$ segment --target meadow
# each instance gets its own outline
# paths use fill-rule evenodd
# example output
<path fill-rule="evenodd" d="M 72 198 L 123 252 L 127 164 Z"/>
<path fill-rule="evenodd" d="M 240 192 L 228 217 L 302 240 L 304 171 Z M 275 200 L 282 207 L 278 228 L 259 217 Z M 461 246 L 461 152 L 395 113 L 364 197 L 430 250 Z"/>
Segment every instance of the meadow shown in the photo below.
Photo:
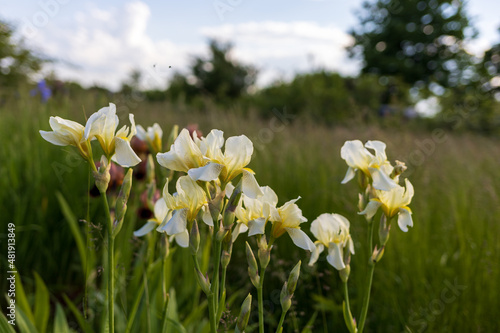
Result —
<path fill-rule="evenodd" d="M 250 167 L 255 171 L 260 185 L 269 185 L 276 191 L 280 204 L 301 195 L 298 204 L 310 222 L 324 212 L 343 214 L 351 221 L 351 233 L 357 249 L 351 263 L 350 289 L 352 306 L 359 310 L 361 290 L 366 274 L 365 263 L 368 259 L 359 240 L 366 238 L 364 218 L 356 214 L 358 189 L 354 183 L 340 184 L 348 167 L 340 157 L 340 149 L 346 140 L 380 140 L 386 142 L 388 159 L 405 161 L 409 169 L 402 175 L 410 179 L 415 188 L 415 195 L 410 206 L 413 212 L 414 227 L 406 233 L 393 227 L 387 249 L 375 272 L 366 332 L 495 332 L 499 330 L 498 311 L 500 307 L 500 208 L 500 140 L 466 132 L 454 133 L 437 128 L 424 130 L 406 122 L 324 126 L 302 116 L 289 115 L 282 105 L 276 105 L 276 111 L 264 119 L 251 112 L 244 112 L 236 106 L 223 109 L 209 102 L 201 109 L 193 109 L 183 104 L 149 103 L 98 93 L 64 97 L 44 104 L 24 94 L 8 100 L 0 109 L 0 239 L 5 252 L 8 222 L 16 224 L 16 265 L 22 280 L 22 292 L 17 287 L 17 298 L 21 311 L 29 320 L 31 310 L 36 323 L 49 331 L 66 321 L 73 331 L 100 332 L 104 324 L 101 312 L 104 297 L 100 286 L 106 273 L 102 271 L 105 243 L 104 232 L 99 227 L 101 213 L 98 199 L 88 196 L 90 185 L 88 166 L 68 147 L 62 149 L 49 144 L 40 137 L 39 129 L 49 130 L 48 118 L 55 115 L 85 123 L 85 117 L 111 102 L 116 103 L 120 120 L 125 120 L 129 112 L 135 113 L 136 123 L 146 127 L 158 122 L 167 135 L 175 123 L 181 128 L 195 123 L 205 135 L 213 128 L 224 130 L 225 136 L 245 134 L 253 141 L 255 149 Z M 291 311 L 285 323 L 285 332 L 347 332 L 343 321 L 341 283 L 337 273 L 323 258 L 313 267 L 308 267 L 309 254 L 293 245 L 289 239 L 281 239 L 275 246 L 264 291 L 266 299 L 266 323 L 275 328 L 280 315 L 279 292 L 289 272 L 300 258 L 303 264 Z M 124 226 L 117 239 L 117 331 L 158 332 L 161 320 L 159 311 L 161 263 L 157 248 L 150 248 L 154 235 L 136 239 L 131 233 L 146 222 L 139 217 L 141 182 L 136 180 L 138 191 L 131 198 Z M 193 276 L 188 249 L 174 248 L 168 262 L 171 300 L 168 311 L 172 324 L 169 331 L 207 332 L 206 301 Z M 254 293 L 248 275 L 243 241 L 235 245 L 228 273 L 228 302 L 238 308 L 248 291 Z M 257 318 L 252 314 L 248 331 L 256 331 Z M 223 318 L 229 324 L 237 313 L 227 313 Z M 6 270 L 6 256 L 2 254 L 2 277 Z M 7 292 L 7 281 L 2 278 L 2 296 Z M 6 307 L 6 297 L 1 297 L 2 312 Z M 309 222 L 301 226 L 309 234 Z M 164 137 L 163 151 L 169 150 Z M 81 221 L 89 218 L 93 225 Z M 87 319 L 82 314 L 85 307 Z"/>

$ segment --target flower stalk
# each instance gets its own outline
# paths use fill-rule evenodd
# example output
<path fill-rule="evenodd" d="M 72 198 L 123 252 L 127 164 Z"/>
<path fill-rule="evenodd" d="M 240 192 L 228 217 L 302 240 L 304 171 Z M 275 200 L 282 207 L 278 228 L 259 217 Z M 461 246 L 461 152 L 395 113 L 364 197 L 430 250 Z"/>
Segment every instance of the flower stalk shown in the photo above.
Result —
<path fill-rule="evenodd" d="M 109 332 L 114 332 L 114 265 L 114 239 L 115 239 L 113 231 L 113 221 L 111 218 L 106 192 L 101 191 L 100 194 L 105 212 L 107 225 L 108 256 L 107 260 L 108 270 L 107 292 L 108 306 L 108 324 Z"/>
<path fill-rule="evenodd" d="M 370 300 L 371 286 L 372 286 L 373 276 L 376 262 L 372 261 L 373 245 L 373 238 L 374 222 L 370 220 L 369 224 L 368 237 L 368 259 L 369 257 L 368 264 L 368 275 L 365 288 L 365 295 L 364 295 L 362 307 L 360 315 L 360 321 L 358 327 L 358 332 L 362 333 L 364 328 L 365 323 Z"/>

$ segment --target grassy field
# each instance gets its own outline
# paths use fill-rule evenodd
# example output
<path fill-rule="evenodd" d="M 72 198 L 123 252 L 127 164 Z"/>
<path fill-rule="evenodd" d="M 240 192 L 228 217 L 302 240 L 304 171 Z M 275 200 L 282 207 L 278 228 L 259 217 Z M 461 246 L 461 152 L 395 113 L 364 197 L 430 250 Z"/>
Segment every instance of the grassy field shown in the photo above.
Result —
<path fill-rule="evenodd" d="M 76 219 L 86 219 L 87 214 L 98 223 L 100 214 L 99 200 L 87 196 L 89 185 L 87 165 L 72 154 L 72 149 L 56 147 L 44 141 L 38 133 L 39 129 L 49 130 L 48 117 L 57 115 L 84 123 L 85 117 L 110 102 L 116 102 L 122 122 L 133 111 L 137 123 L 146 127 L 157 121 L 167 134 L 175 123 L 181 127 L 196 123 L 205 135 L 213 128 L 224 130 L 225 136 L 245 134 L 254 142 L 255 150 L 251 166 L 260 184 L 271 186 L 279 196 L 279 205 L 298 196 L 303 197 L 297 202 L 310 222 L 325 211 L 342 214 L 350 220 L 357 253 L 353 256 L 350 283 L 351 301 L 356 317 L 361 306 L 361 291 L 366 275 L 366 255 L 359 240 L 365 239 L 366 221 L 357 214 L 357 187 L 354 182 L 340 185 L 348 166 L 340 157 L 340 148 L 346 140 L 381 140 L 387 143 L 387 153 L 390 160 L 402 160 L 409 166 L 406 175 L 416 188 L 411 206 L 415 226 L 406 234 L 394 226 L 384 258 L 376 268 L 366 332 L 494 332 L 500 329 L 497 317 L 500 306 L 500 211 L 499 140 L 466 133 L 455 134 L 438 129 L 426 130 L 410 129 L 410 124 L 337 127 L 325 127 L 286 113 L 281 106 L 265 120 L 237 109 L 221 110 L 208 103 L 204 110 L 191 110 L 185 105 L 151 104 L 91 93 L 84 96 L 53 101 L 46 105 L 24 96 L 0 106 L 0 210 L 2 253 L 5 249 L 7 223 L 16 223 L 16 264 L 21 276 L 28 302 L 35 303 L 35 271 L 47 285 L 53 317 L 54 303 L 65 304 L 64 295 L 80 308 L 85 290 L 85 271 L 72 225 L 77 227 L 85 243 L 85 223 L 68 223 L 68 212 Z M 156 288 L 159 271 L 156 258 L 147 249 L 153 240 L 134 239 L 131 233 L 144 223 L 134 212 L 138 207 L 138 194 L 129 208 L 124 229 L 117 240 L 118 262 L 120 269 L 117 316 L 125 320 L 116 327 L 123 330 L 138 298 L 137 316 L 131 331 L 148 328 L 154 333 L 158 315 L 155 311 Z M 342 317 L 342 300 L 341 283 L 337 273 L 323 258 L 313 269 L 304 265 L 294 299 L 293 312 L 285 323 L 285 332 L 301 331 L 313 315 L 312 332 L 347 332 Z M 176 296 L 176 303 L 170 314 L 192 332 L 203 332 L 206 328 L 206 302 L 197 287 L 189 264 L 189 251 L 176 248 L 170 258 L 171 284 Z M 299 258 L 306 263 L 310 256 L 283 237 L 276 244 L 264 293 L 268 297 L 266 321 L 275 326 L 281 311 L 275 297 L 287 275 Z M 96 248 L 88 262 L 96 264 L 88 272 L 89 318 L 95 331 L 99 331 L 99 311 L 103 295 L 98 292 L 102 277 L 103 235 L 99 229 L 93 229 L 91 239 Z M 254 293 L 248 277 L 242 237 L 233 252 L 228 281 L 236 310 L 248 291 Z M 78 319 L 66 311 L 69 322 L 76 329 Z M 69 208 L 64 211 L 56 193 L 61 193 Z M 146 294 L 137 293 L 147 279 Z M 6 256 L 2 256 L 2 277 L 5 270 Z M 2 279 L 2 295 L 8 287 Z M 250 320 L 254 325 L 258 319 L 253 315 Z M 7 306 L 2 296 L 2 312 Z M 309 234 L 309 223 L 302 228 Z"/>

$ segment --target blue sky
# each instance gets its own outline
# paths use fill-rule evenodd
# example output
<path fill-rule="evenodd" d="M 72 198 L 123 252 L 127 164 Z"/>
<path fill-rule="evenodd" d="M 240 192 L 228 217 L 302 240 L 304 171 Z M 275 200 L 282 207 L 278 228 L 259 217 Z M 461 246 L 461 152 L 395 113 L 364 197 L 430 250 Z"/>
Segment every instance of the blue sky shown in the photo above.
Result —
<path fill-rule="evenodd" d="M 0 17 L 17 25 L 19 34 L 23 36 L 27 44 L 58 61 L 45 70 L 54 71 L 60 78 L 77 80 L 88 86 L 95 83 L 116 89 L 134 67 L 145 72 L 143 86 L 164 86 L 174 71 L 185 71 L 194 55 L 206 54 L 206 41 L 211 37 L 233 42 L 235 46 L 231 57 L 255 65 L 260 71 L 259 84 L 264 85 L 276 79 L 289 79 L 296 73 L 319 67 L 337 71 L 345 75 L 356 75 L 360 65 L 347 57 L 343 48 L 352 41 L 346 32 L 358 22 L 354 13 L 361 5 L 361 0 L 344 1 L 330 0 L 263 1 L 259 0 L 153 1 L 105 1 L 49 0 L 32 1 L 20 0 L 0 0 Z M 470 50 L 479 54 L 500 38 L 496 30 L 500 23 L 500 1 L 490 0 L 471 0 L 468 4 L 469 11 L 480 34 L 480 38 L 470 45 Z"/>

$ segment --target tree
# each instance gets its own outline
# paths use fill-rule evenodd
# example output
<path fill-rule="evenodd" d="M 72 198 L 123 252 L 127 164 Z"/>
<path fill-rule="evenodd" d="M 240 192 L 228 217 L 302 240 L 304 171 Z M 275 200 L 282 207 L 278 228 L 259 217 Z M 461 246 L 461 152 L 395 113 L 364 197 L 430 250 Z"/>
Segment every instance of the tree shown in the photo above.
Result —
<path fill-rule="evenodd" d="M 486 90 L 495 94 L 500 94 L 500 42 L 494 45 L 487 51 L 485 53 L 478 72 L 480 73 L 485 90 Z M 500 34 L 500 27 L 498 30 Z"/>
<path fill-rule="evenodd" d="M 351 57 L 360 57 L 363 61 L 362 72 L 391 76 L 399 76 L 406 82 L 412 85 L 418 82 L 428 83 L 436 83 L 444 87 L 460 85 L 469 80 L 467 74 L 473 67 L 470 56 L 464 49 L 464 42 L 469 38 L 475 37 L 477 33 L 471 25 L 467 16 L 463 2 L 458 0 L 376 0 L 372 2 L 367 1 L 363 3 L 363 10 L 358 14 L 360 25 L 350 32 L 356 42 L 349 49 Z"/>
<path fill-rule="evenodd" d="M 170 84 L 169 93 L 172 97 L 176 98 L 183 94 L 187 98 L 197 95 L 207 95 L 219 101 L 233 100 L 246 93 L 248 88 L 255 83 L 257 71 L 253 67 L 240 64 L 231 59 L 230 53 L 233 46 L 229 43 L 226 44 L 211 40 L 209 44 L 210 55 L 207 59 L 200 57 L 196 57 L 191 67 L 191 74 L 186 77 L 177 73 Z"/>
<path fill-rule="evenodd" d="M 33 54 L 33 52 L 26 47 L 22 41 L 18 42 L 15 41 L 13 35 L 13 28 L 7 23 L 0 21 L 0 87 L 9 88 L 15 88 L 21 83 L 26 81 L 27 77 L 31 74 L 40 70 L 43 62 L 43 60 Z"/>

